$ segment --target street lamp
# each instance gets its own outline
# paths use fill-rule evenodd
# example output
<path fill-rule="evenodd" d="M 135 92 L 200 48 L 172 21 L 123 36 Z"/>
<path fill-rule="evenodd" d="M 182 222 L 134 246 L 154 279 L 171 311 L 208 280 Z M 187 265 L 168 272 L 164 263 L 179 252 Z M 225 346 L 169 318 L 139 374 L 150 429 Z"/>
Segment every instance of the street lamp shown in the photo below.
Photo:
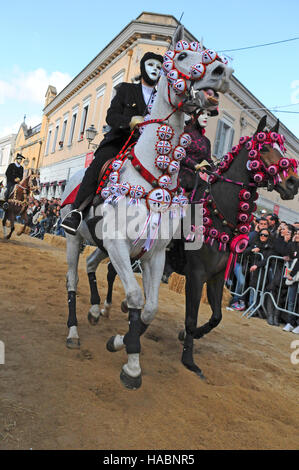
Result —
<path fill-rule="evenodd" d="M 96 144 L 91 144 L 92 140 L 94 140 L 94 139 L 98 133 L 96 130 L 96 129 L 92 123 L 91 126 L 87 129 L 86 130 L 86 137 L 88 141 L 88 149 L 91 145 L 93 148 L 97 148 L 99 146 Z"/>

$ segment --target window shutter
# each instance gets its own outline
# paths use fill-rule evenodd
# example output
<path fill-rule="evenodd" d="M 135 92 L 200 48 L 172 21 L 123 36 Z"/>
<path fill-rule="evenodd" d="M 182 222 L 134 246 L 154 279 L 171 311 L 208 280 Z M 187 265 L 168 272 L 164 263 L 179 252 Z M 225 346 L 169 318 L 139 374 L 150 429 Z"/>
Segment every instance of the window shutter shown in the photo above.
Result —
<path fill-rule="evenodd" d="M 227 152 L 231 151 L 233 145 L 234 133 L 235 132 L 233 127 L 231 127 L 230 132 L 229 139 L 229 143 L 227 151 L 229 151 Z"/>
<path fill-rule="evenodd" d="M 217 123 L 216 136 L 214 144 L 214 155 L 216 158 L 220 158 L 221 157 L 220 152 L 220 140 L 222 132 L 223 126 L 223 122 L 219 119 Z"/>

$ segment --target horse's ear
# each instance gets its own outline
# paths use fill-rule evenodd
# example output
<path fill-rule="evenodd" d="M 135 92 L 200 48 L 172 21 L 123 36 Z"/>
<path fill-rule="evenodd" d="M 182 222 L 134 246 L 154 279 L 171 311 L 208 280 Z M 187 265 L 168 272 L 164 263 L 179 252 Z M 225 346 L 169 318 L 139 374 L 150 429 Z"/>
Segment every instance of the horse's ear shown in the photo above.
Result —
<path fill-rule="evenodd" d="M 279 129 L 280 122 L 278 118 L 276 123 L 270 131 L 270 132 L 274 132 L 278 133 Z"/>
<path fill-rule="evenodd" d="M 266 125 L 267 117 L 267 115 L 264 115 L 261 119 L 258 125 L 256 132 L 256 134 L 263 131 Z"/>
<path fill-rule="evenodd" d="M 173 49 L 174 49 L 178 41 L 183 40 L 184 38 L 184 27 L 183 25 L 179 25 L 176 29 L 172 38 L 172 45 Z"/>

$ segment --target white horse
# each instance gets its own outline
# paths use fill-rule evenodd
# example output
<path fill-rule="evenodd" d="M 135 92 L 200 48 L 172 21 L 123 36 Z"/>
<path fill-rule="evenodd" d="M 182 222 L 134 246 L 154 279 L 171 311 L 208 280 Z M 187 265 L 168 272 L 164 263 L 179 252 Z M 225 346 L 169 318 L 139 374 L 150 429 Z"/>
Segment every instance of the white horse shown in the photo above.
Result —
<path fill-rule="evenodd" d="M 115 205 L 103 204 L 98 207 L 96 212 L 100 215 L 92 237 L 86 222 L 94 215 L 94 208 L 91 209 L 75 236 L 67 235 L 67 259 L 68 263 L 67 284 L 69 299 L 69 317 L 68 321 L 69 333 L 66 344 L 70 347 L 79 347 L 79 342 L 75 306 L 76 289 L 78 280 L 77 270 L 80 245 L 85 238 L 91 242 L 96 233 L 98 249 L 87 260 L 87 271 L 89 275 L 92 297 L 92 306 L 89 312 L 89 322 L 96 323 L 100 316 L 99 298 L 95 285 L 95 271 L 99 262 L 108 256 L 113 264 L 124 286 L 129 313 L 129 330 L 125 336 L 117 334 L 108 340 L 107 349 L 112 352 L 125 348 L 128 356 L 128 361 L 122 368 L 120 376 L 122 382 L 127 388 L 134 389 L 141 387 L 141 370 L 139 358 L 140 350 L 140 337 L 154 318 L 158 305 L 158 293 L 164 266 L 166 247 L 172 237 L 179 219 L 171 218 L 170 211 L 154 213 L 149 211 L 152 201 L 141 199 L 134 207 L 138 208 L 139 237 L 135 232 L 129 234 L 130 216 L 127 211 L 133 209 L 127 196 Z M 169 195 L 177 186 L 177 173 L 172 174 L 169 191 L 159 189 L 158 193 L 153 192 L 152 180 L 143 178 L 145 168 L 157 181 L 161 175 L 161 171 L 155 164 L 157 153 L 157 132 L 161 122 L 167 118 L 167 124 L 173 131 L 171 142 L 173 148 L 179 145 L 180 137 L 184 130 L 184 113 L 190 114 L 197 109 L 208 109 L 218 104 L 218 92 L 227 92 L 232 71 L 213 51 L 201 51 L 198 43 L 187 44 L 183 39 L 183 28 L 179 27 L 173 39 L 173 50 L 165 54 L 164 70 L 169 74 L 160 77 L 157 93 L 150 116 L 151 120 L 160 119 L 160 123 L 154 123 L 144 126 L 143 131 L 134 148 L 134 152 L 139 164 L 126 158 L 121 169 L 119 182 L 143 187 L 147 193 L 151 192 L 153 199 L 161 197 L 165 202 L 156 200 L 153 205 L 163 208 L 169 206 Z M 145 240 L 139 235 L 145 227 L 151 225 L 159 228 L 155 241 L 148 251 L 144 250 Z M 131 258 L 138 257 L 143 252 L 141 257 L 145 303 L 143 294 L 131 267 Z M 165 221 L 172 227 L 167 237 L 161 235 L 161 229 Z M 66 198 L 74 185 L 71 181 L 66 188 L 62 199 Z M 62 212 L 63 218 L 70 209 L 67 205 Z M 147 239 L 147 243 L 151 245 L 153 240 Z M 112 220 L 119 222 L 114 227 Z M 131 224 L 137 224 L 133 217 Z"/>

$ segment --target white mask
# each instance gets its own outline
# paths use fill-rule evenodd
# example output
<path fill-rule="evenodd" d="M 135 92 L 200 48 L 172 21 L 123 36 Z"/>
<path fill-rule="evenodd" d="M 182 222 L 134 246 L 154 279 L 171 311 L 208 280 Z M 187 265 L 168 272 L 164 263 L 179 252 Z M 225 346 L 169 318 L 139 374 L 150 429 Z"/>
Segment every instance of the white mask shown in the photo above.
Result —
<path fill-rule="evenodd" d="M 162 65 L 161 66 L 161 62 L 155 59 L 149 59 L 144 62 L 144 66 L 146 73 L 151 80 L 155 81 L 158 79 Z"/>
<path fill-rule="evenodd" d="M 206 127 L 208 123 L 208 119 L 209 115 L 207 110 L 204 110 L 198 117 L 198 122 L 201 127 Z"/>

